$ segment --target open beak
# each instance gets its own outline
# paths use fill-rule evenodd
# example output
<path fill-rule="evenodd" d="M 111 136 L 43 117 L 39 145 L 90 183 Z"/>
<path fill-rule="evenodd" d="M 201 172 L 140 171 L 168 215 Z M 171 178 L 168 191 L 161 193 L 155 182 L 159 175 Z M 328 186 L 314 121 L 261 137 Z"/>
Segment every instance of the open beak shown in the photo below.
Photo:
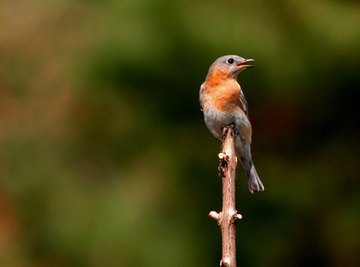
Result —
<path fill-rule="evenodd" d="M 252 65 L 247 63 L 252 62 L 256 61 L 253 59 L 243 59 L 245 60 L 237 64 L 239 70 L 243 70 L 248 68 L 252 68 L 254 66 Z"/>

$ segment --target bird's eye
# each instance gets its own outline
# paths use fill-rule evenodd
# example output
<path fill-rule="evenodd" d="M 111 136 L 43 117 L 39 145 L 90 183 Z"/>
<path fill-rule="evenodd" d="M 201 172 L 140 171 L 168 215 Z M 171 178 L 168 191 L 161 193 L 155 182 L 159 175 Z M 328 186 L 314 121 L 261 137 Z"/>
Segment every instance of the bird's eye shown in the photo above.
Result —
<path fill-rule="evenodd" d="M 228 64 L 233 64 L 234 63 L 234 59 L 233 58 L 229 58 L 227 61 Z"/>

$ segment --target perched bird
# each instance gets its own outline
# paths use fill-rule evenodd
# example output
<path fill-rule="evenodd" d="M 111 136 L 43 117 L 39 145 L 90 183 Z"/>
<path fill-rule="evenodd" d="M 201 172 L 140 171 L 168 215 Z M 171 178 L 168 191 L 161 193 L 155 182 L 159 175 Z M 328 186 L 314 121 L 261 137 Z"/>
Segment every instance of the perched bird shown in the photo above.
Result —
<path fill-rule="evenodd" d="M 251 151 L 252 127 L 248 117 L 249 113 L 247 103 L 245 97 L 237 80 L 238 74 L 243 70 L 253 66 L 247 63 L 254 61 L 253 59 L 246 59 L 236 55 L 227 55 L 216 59 L 210 67 L 204 83 L 200 86 L 200 102 L 201 108 L 204 114 L 204 120 L 211 134 L 222 141 L 223 128 L 231 124 L 235 126 L 235 144 L 236 156 L 240 161 L 245 171 L 249 190 L 252 193 L 260 191 L 264 191 L 264 187 L 258 175 L 252 160 Z"/>

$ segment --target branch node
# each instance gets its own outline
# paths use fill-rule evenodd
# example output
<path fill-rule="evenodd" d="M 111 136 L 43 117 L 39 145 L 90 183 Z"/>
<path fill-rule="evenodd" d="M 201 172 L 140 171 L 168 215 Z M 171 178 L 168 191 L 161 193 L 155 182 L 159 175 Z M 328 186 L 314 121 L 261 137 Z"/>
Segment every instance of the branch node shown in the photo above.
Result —
<path fill-rule="evenodd" d="M 242 215 L 238 213 L 237 212 L 236 210 L 234 211 L 230 214 L 229 213 L 230 219 L 230 223 L 232 224 L 236 224 L 237 221 L 242 219 Z"/>
<path fill-rule="evenodd" d="M 241 220 L 242 219 L 242 215 L 237 213 L 235 216 L 236 221 L 237 220 Z"/>
<path fill-rule="evenodd" d="M 219 160 L 225 162 L 222 164 L 228 163 L 230 159 L 229 155 L 226 154 L 226 152 L 220 152 L 218 155 Z"/>
<path fill-rule="evenodd" d="M 222 152 L 221 151 L 218 155 L 218 158 L 221 160 L 225 160 L 226 156 L 226 154 Z"/>
<path fill-rule="evenodd" d="M 228 166 L 229 158 L 229 157 L 226 153 L 222 152 L 218 154 L 219 162 L 218 168 L 219 174 L 219 176 L 224 177 L 226 176 L 226 170 Z"/>
<path fill-rule="evenodd" d="M 220 262 L 220 267 L 229 267 L 230 265 L 230 259 L 228 258 L 224 258 L 226 259 L 222 259 Z"/>
<path fill-rule="evenodd" d="M 215 220 L 219 223 L 221 217 L 220 213 L 219 213 L 215 211 L 211 211 L 208 215 L 209 217 Z"/>

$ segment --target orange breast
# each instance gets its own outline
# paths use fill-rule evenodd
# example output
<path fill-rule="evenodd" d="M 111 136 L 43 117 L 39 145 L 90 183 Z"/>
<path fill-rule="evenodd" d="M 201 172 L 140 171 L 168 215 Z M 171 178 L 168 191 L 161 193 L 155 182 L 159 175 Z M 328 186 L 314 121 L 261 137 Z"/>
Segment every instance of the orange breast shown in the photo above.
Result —
<path fill-rule="evenodd" d="M 211 88 L 211 91 L 209 92 L 211 96 L 211 101 L 216 109 L 223 111 L 234 111 L 237 109 L 241 108 L 241 103 L 239 93 L 240 95 L 240 87 L 235 79 L 227 79 L 221 83 L 216 86 L 212 87 L 209 86 L 208 88 Z"/>
<path fill-rule="evenodd" d="M 214 104 L 215 108 L 224 111 L 233 111 L 238 108 L 240 108 L 241 103 L 240 102 L 239 96 L 238 94 L 234 94 L 234 92 L 225 91 L 219 94 L 216 94 L 216 96 L 214 99 Z"/>
<path fill-rule="evenodd" d="M 226 70 L 222 70 L 218 68 L 214 68 L 208 75 L 205 82 L 202 87 L 203 87 L 201 94 L 202 94 L 202 103 L 203 109 L 215 108 L 221 111 L 233 111 L 242 107 L 240 97 L 240 87 L 235 77 L 230 77 L 229 74 Z"/>
<path fill-rule="evenodd" d="M 214 69 L 210 76 L 207 77 L 206 82 L 207 86 L 214 88 L 224 83 L 228 78 L 228 73 L 226 73 L 218 69 Z"/>

